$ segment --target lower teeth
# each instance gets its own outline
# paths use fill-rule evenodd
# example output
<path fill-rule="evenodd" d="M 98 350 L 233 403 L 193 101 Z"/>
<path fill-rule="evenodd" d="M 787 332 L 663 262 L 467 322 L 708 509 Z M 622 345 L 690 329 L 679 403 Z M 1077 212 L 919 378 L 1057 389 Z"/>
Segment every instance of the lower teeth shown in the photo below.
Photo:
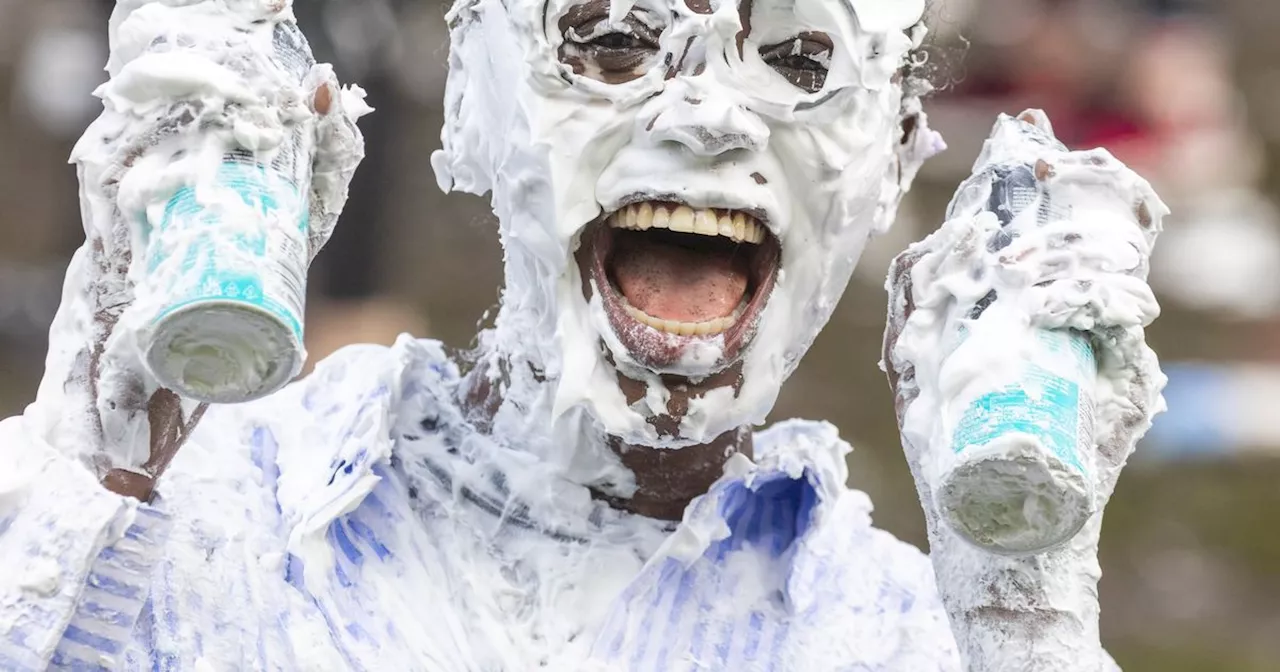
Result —
<path fill-rule="evenodd" d="M 682 336 L 714 336 L 722 334 L 732 328 L 745 312 L 749 301 L 745 297 L 731 315 L 716 319 L 697 323 L 666 320 L 651 316 L 631 305 L 624 296 L 619 293 L 621 301 L 628 315 L 638 322 L 662 332 Z"/>

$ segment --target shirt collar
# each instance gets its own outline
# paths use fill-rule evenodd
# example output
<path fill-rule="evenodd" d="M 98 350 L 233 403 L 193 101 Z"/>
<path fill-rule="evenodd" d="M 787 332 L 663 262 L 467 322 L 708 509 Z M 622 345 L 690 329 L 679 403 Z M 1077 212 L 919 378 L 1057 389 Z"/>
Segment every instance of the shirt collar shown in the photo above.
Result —
<path fill-rule="evenodd" d="M 292 525 L 292 541 L 321 532 L 333 518 L 358 506 L 379 479 L 374 467 L 389 459 L 394 449 L 390 431 L 398 416 L 417 418 L 423 398 L 434 397 L 438 412 L 452 406 L 451 397 L 443 392 L 457 379 L 457 372 L 437 344 L 402 337 L 393 349 L 350 349 L 325 364 L 290 396 L 318 420 L 324 431 L 309 433 L 312 439 L 325 437 L 329 450 L 318 450 L 315 441 L 281 441 L 279 500 L 286 518 Z M 661 543 L 650 564 L 672 559 L 688 566 L 704 557 L 716 558 L 741 547 L 759 547 L 778 558 L 791 559 L 828 517 L 846 490 L 848 474 L 846 459 L 852 448 L 839 438 L 837 428 L 827 423 L 788 420 L 755 435 L 755 461 L 739 453 L 726 462 L 724 474 L 706 494 L 692 501 L 675 531 Z M 570 508 L 581 513 L 584 535 L 601 526 L 599 502 L 592 502 L 584 487 L 563 484 L 571 492 L 552 497 L 559 509 Z M 440 394 L 422 395 L 426 387 Z"/>
<path fill-rule="evenodd" d="M 651 562 L 660 562 L 669 558 L 688 566 L 705 557 L 721 557 L 730 550 L 752 546 L 764 548 L 776 557 L 789 553 L 829 516 L 837 501 L 846 490 L 848 471 L 845 459 L 852 448 L 839 438 L 836 430 L 831 424 L 802 421 L 789 421 L 757 434 L 755 443 L 757 462 L 738 453 L 726 463 L 724 476 L 715 483 L 707 494 L 695 499 L 687 509 L 680 526 L 663 545 Z"/>

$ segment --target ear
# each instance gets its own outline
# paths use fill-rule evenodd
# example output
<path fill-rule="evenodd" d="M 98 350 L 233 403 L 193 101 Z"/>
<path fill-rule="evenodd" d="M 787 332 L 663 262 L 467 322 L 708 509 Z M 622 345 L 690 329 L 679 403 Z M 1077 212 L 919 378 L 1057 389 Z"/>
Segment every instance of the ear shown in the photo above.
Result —
<path fill-rule="evenodd" d="M 947 148 L 941 136 L 930 128 L 920 98 L 915 95 L 904 96 L 902 109 L 899 119 L 899 130 L 888 172 L 884 181 L 880 206 L 881 210 L 876 232 L 883 233 L 891 228 L 902 200 L 910 189 L 923 163 Z"/>
<path fill-rule="evenodd" d="M 896 169 L 896 183 L 901 195 L 905 195 L 909 191 L 920 168 L 928 157 L 933 156 L 937 152 L 929 152 L 924 158 L 920 157 L 919 144 L 921 137 L 933 132 L 927 127 L 927 119 L 918 99 L 912 99 L 904 102 L 903 110 L 899 119 L 899 133 L 894 153 L 894 162 Z"/>

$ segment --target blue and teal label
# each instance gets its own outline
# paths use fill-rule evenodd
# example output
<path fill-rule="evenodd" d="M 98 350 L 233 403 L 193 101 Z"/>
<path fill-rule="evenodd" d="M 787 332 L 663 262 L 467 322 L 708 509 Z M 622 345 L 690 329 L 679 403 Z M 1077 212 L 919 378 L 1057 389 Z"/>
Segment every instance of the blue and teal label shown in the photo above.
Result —
<path fill-rule="evenodd" d="M 308 216 L 297 187 L 277 171 L 260 163 L 225 161 L 218 170 L 216 189 L 231 189 L 259 220 L 256 226 L 225 226 L 226 213 L 201 205 L 194 187 L 184 186 L 169 200 L 152 236 L 168 237 L 181 232 L 185 249 L 162 243 L 151 247 L 148 268 L 152 273 L 174 254 L 181 254 L 178 296 L 156 317 L 158 321 L 184 307 L 211 300 L 230 301 L 255 306 L 279 318 L 300 341 L 302 337 L 302 304 L 305 287 Z"/>
<path fill-rule="evenodd" d="M 1071 362 L 1061 362 L 1070 367 L 1074 380 L 1036 364 L 1028 365 L 1021 380 L 1014 384 L 983 394 L 968 405 L 955 428 L 952 441 L 952 449 L 958 454 L 970 448 L 984 446 L 1005 435 L 1019 433 L 1037 437 L 1055 456 L 1078 471 L 1084 472 L 1080 451 L 1081 440 L 1089 441 L 1092 409 L 1085 407 L 1079 381 L 1091 379 L 1085 375 L 1096 365 L 1092 348 L 1086 336 L 1075 332 L 1044 331 L 1038 335 L 1044 356 L 1070 356 Z"/>

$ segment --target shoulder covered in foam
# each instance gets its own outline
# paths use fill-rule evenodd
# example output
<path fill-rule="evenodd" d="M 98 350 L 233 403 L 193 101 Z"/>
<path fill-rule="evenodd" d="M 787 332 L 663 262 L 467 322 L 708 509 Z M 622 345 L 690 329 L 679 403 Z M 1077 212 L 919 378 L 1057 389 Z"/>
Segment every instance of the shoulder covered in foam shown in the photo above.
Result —
<path fill-rule="evenodd" d="M 380 479 L 375 468 L 390 459 L 392 448 L 392 426 L 405 394 L 426 392 L 438 397 L 447 395 L 458 379 L 458 369 L 448 358 L 441 343 L 402 336 L 393 346 L 359 345 L 346 347 L 319 363 L 312 374 L 260 402 L 216 409 L 202 424 L 195 437 L 201 443 L 234 441 L 242 451 L 246 446 L 263 468 L 279 473 L 276 495 L 282 513 L 296 538 L 322 532 L 331 520 L 356 508 Z"/>

